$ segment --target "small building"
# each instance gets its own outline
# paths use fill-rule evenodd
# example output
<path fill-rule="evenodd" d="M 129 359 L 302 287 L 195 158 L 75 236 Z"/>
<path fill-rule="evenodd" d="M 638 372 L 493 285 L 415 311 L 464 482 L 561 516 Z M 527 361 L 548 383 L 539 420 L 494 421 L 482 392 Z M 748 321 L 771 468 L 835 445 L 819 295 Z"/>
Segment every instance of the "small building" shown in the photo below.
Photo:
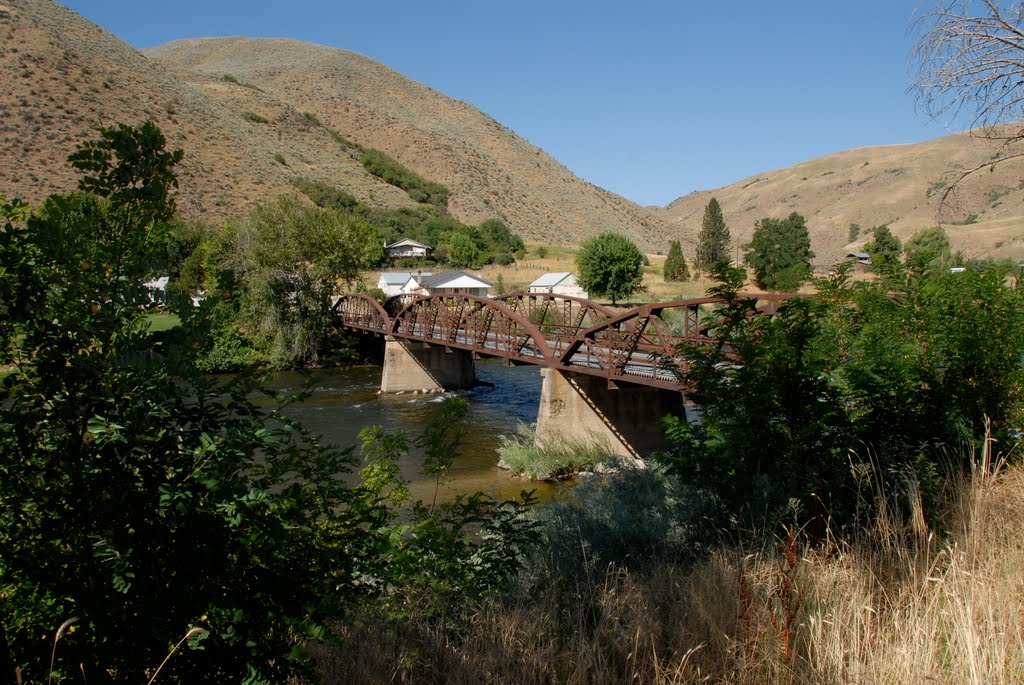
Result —
<path fill-rule="evenodd" d="M 386 295 L 390 297 L 408 292 L 405 288 L 415 276 L 426 277 L 430 276 L 431 272 L 421 272 L 417 273 L 407 272 L 382 272 L 376 286 Z"/>
<path fill-rule="evenodd" d="M 387 257 L 391 259 L 414 257 L 424 258 L 429 256 L 434 248 L 417 242 L 408 238 L 404 238 L 400 240 L 384 247 L 385 252 Z"/>
<path fill-rule="evenodd" d="M 485 280 L 462 271 L 446 271 L 435 274 L 414 274 L 402 291 L 425 295 L 465 294 L 490 298 L 493 284 Z"/>
<path fill-rule="evenodd" d="M 863 271 L 870 269 L 871 265 L 871 261 L 870 254 L 863 252 L 853 252 L 847 254 L 846 257 L 847 261 L 853 263 L 856 270 Z"/>
<path fill-rule="evenodd" d="M 556 294 L 587 299 L 588 295 L 578 284 L 575 274 L 571 272 L 553 272 L 542 275 L 528 286 L 528 293 L 545 293 Z"/>

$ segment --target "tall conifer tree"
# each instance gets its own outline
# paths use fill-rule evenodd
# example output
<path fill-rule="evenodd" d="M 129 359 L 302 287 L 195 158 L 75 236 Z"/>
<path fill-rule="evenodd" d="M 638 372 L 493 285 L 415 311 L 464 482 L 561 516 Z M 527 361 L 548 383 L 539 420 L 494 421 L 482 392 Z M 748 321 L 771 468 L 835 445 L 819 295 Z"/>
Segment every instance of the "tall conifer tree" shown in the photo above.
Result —
<path fill-rule="evenodd" d="M 713 271 L 716 265 L 729 260 L 729 249 L 730 235 L 719 204 L 716 198 L 712 198 L 706 207 L 698 240 L 695 264 L 700 271 L 707 273 Z"/>
<path fill-rule="evenodd" d="M 671 241 L 669 251 L 664 265 L 663 272 L 665 280 L 669 282 L 683 281 L 687 281 L 690 276 L 688 266 L 682 251 L 680 241 Z"/>

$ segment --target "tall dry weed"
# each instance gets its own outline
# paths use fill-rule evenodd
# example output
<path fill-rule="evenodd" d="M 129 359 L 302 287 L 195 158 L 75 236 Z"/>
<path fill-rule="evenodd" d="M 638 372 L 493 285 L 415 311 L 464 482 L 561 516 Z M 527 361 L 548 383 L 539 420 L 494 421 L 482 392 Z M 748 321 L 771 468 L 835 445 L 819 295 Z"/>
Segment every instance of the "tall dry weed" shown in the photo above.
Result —
<path fill-rule="evenodd" d="M 1007 467 L 986 451 L 956 488 L 940 530 L 928 531 L 911 487 L 909 505 L 882 507 L 880 517 L 855 541 L 804 548 L 793 531 L 765 550 L 721 549 L 686 567 L 666 560 L 603 569 L 484 602 L 456 626 L 430 627 L 415 622 L 399 627 L 369 614 L 346 629 L 344 647 L 322 662 L 326 679 L 336 682 L 611 683 L 880 683 L 1008 684 L 1024 682 L 1024 466 Z"/>

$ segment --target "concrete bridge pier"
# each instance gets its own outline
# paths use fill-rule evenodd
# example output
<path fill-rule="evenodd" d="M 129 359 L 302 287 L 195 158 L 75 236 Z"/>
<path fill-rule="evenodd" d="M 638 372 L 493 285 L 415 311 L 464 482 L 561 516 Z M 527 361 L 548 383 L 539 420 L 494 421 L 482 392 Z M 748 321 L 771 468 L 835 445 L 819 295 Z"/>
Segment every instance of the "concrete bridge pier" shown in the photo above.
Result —
<path fill-rule="evenodd" d="M 473 387 L 476 383 L 475 370 L 472 352 L 406 340 L 400 340 L 388 335 L 385 342 L 381 392 L 390 393 L 424 391 L 436 392 Z"/>
<path fill-rule="evenodd" d="M 542 368 L 542 388 L 537 424 L 537 440 L 542 443 L 548 440 L 567 440 L 604 446 L 613 454 L 626 457 L 643 458 L 653 451 L 665 449 L 669 446 L 659 423 L 660 418 L 669 415 L 685 418 L 683 396 L 681 392 L 626 383 L 611 389 L 606 378 Z"/>

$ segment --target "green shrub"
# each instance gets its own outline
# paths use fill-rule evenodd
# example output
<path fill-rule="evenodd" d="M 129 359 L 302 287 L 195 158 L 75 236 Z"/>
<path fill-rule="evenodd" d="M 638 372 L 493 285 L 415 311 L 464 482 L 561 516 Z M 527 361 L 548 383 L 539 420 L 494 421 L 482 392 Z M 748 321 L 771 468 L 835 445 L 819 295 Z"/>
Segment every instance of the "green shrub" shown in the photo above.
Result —
<path fill-rule="evenodd" d="M 248 340 L 234 327 L 228 326 L 211 332 L 209 345 L 197 357 L 195 362 L 198 369 L 205 373 L 223 373 L 254 369 L 267 366 L 269 359 L 265 353 L 253 348 Z"/>
<path fill-rule="evenodd" d="M 318 206 L 346 210 L 352 210 L 358 205 L 358 201 L 355 197 L 328 184 L 299 177 L 292 177 L 291 182 L 294 187 L 305 195 Z"/>
<path fill-rule="evenodd" d="M 443 185 L 428 181 L 379 150 L 373 149 L 364 149 L 361 160 L 367 171 L 387 183 L 405 190 L 409 196 L 417 202 L 434 205 L 441 208 L 447 208 L 448 190 Z"/>
<path fill-rule="evenodd" d="M 221 80 L 227 82 L 247 88 L 261 92 L 265 92 L 263 89 L 253 84 L 239 81 L 236 77 L 230 74 L 224 74 L 221 78 Z"/>
<path fill-rule="evenodd" d="M 501 464 L 509 468 L 514 474 L 538 480 L 559 480 L 590 469 L 608 459 L 608 451 L 596 445 L 567 440 L 538 446 L 535 432 L 523 423 L 517 427 L 517 434 L 511 437 L 503 435 L 499 436 L 500 445 L 498 449 Z"/>
<path fill-rule="evenodd" d="M 281 153 L 275 153 L 274 158 L 275 161 L 280 164 L 284 166 L 288 166 L 287 165 L 286 161 L 284 157 Z"/>
<path fill-rule="evenodd" d="M 248 121 L 255 123 L 265 124 L 270 122 L 267 119 L 255 113 L 250 111 L 243 112 L 243 118 Z"/>
<path fill-rule="evenodd" d="M 546 577 L 561 581 L 601 572 L 610 565 L 640 565 L 653 557 L 695 558 L 715 540 L 723 521 L 712 517 L 716 510 L 706 496 L 687 487 L 662 467 L 653 464 L 643 468 L 621 465 L 607 478 L 591 477 L 577 483 L 560 498 L 538 510 L 536 516 L 542 525 L 543 543 L 538 546 L 532 569 L 535 581 Z"/>

